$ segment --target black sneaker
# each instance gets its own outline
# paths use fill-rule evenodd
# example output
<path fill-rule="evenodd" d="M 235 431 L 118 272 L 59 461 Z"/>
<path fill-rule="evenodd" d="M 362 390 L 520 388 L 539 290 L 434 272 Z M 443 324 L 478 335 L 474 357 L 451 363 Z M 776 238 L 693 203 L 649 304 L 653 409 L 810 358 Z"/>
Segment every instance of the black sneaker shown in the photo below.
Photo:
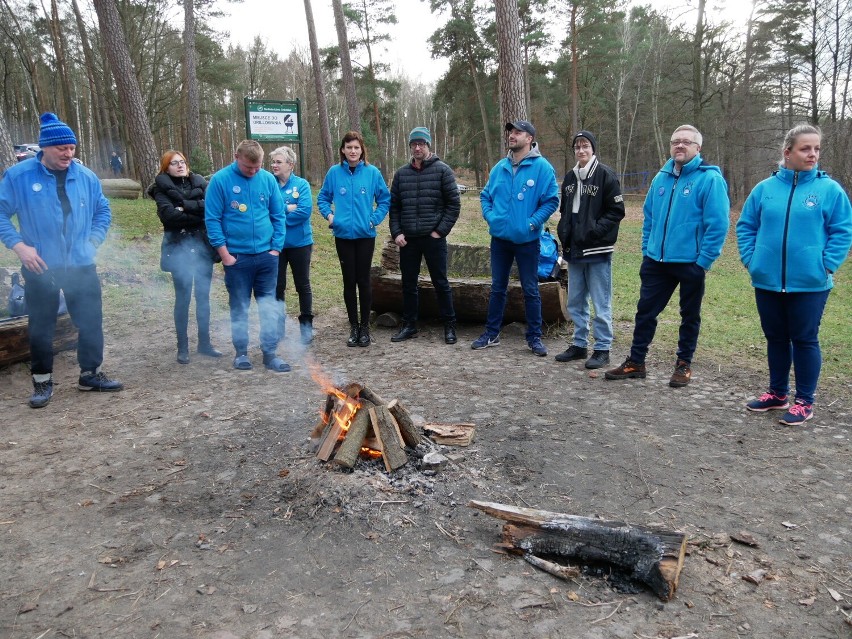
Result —
<path fill-rule="evenodd" d="M 123 385 L 120 381 L 110 379 L 102 372 L 93 373 L 89 372 L 80 375 L 77 388 L 82 391 L 114 392 L 123 390 Z"/>
<path fill-rule="evenodd" d="M 49 403 L 53 393 L 53 382 L 51 378 L 49 380 L 42 382 L 33 381 L 34 391 L 29 400 L 29 406 L 32 408 L 40 408 L 45 406 Z"/>
<path fill-rule="evenodd" d="M 594 350 L 592 355 L 585 363 L 585 369 L 598 369 L 610 363 L 610 351 L 600 350 Z"/>
<path fill-rule="evenodd" d="M 585 359 L 588 355 L 588 349 L 574 345 L 572 345 L 565 351 L 556 355 L 555 360 L 559 362 L 567 362 L 576 360 Z"/>

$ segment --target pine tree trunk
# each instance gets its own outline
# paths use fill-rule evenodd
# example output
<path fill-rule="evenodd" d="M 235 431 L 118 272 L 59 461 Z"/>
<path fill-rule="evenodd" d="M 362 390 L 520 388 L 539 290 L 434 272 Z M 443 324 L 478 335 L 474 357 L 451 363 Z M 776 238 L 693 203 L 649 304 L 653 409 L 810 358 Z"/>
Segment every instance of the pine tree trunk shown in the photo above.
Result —
<path fill-rule="evenodd" d="M 360 112 L 349 50 L 349 46 L 341 0 L 332 0 L 336 27 L 338 36 L 339 50 L 341 65 L 341 74 L 346 102 L 350 129 L 361 132 Z"/>
<path fill-rule="evenodd" d="M 333 146 L 330 133 L 327 102 L 315 25 L 310 0 L 304 0 L 308 30 L 314 82 L 316 93 L 324 166 L 328 167 L 334 164 Z"/>
<path fill-rule="evenodd" d="M 141 92 L 130 56 L 115 0 L 94 0 L 100 28 L 109 62 L 115 79 L 119 99 L 125 120 L 130 146 L 133 156 L 128 164 L 134 171 L 135 177 L 144 185 L 152 184 L 158 164 L 158 156 L 144 106 Z"/>
<path fill-rule="evenodd" d="M 524 84 L 524 70 L 521 52 L 520 21 L 517 0 L 495 0 L 496 22 L 498 46 L 498 73 L 500 92 L 501 129 L 503 123 L 527 118 Z"/>
<path fill-rule="evenodd" d="M 184 75 L 187 93 L 186 130 L 186 142 L 185 151 L 189 157 L 202 151 L 201 146 L 200 119 L 200 106 L 199 89 L 196 68 L 195 33 L 195 17 L 193 0 L 184 0 L 184 14 L 185 19 L 184 30 Z"/>
<path fill-rule="evenodd" d="M 13 149 L 13 142 L 4 116 L 2 110 L 0 110 L 0 179 L 8 168 L 17 163 Z"/>

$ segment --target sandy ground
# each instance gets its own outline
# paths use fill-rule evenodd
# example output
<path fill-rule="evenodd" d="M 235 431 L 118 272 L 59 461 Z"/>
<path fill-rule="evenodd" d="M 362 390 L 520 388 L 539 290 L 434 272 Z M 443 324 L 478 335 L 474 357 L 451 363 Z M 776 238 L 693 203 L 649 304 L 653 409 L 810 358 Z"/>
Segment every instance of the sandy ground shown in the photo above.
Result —
<path fill-rule="evenodd" d="M 0 638 L 11 639 L 82 637 L 243 639 L 337 637 L 583 637 L 596 638 L 753 637 L 828 638 L 852 636 L 852 442 L 852 396 L 847 385 L 820 397 L 816 418 L 802 429 L 779 426 L 774 415 L 748 415 L 741 406 L 762 384 L 761 377 L 699 351 L 693 384 L 681 390 L 667 387 L 672 355 L 653 348 L 647 379 L 613 383 L 552 359 L 566 341 L 549 337 L 550 358 L 533 357 L 518 330 L 506 330 L 501 347 L 474 352 L 468 347 L 481 327 L 461 326 L 458 345 L 444 345 L 440 326 L 426 324 L 418 339 L 391 345 L 389 329 L 376 329 L 373 347 L 346 348 L 346 326 L 339 311 L 317 318 L 317 338 L 306 354 L 291 342 L 283 350 L 295 369 L 289 375 L 266 372 L 255 350 L 253 372 L 231 370 L 226 316 L 217 316 L 217 342 L 229 355 L 218 361 L 194 356 L 189 366 L 176 365 L 167 298 L 161 308 L 107 309 L 107 371 L 126 382 L 124 393 L 99 395 L 77 391 L 74 353 L 57 357 L 57 391 L 49 407 L 34 412 L 25 404 L 31 388 L 26 365 L 1 370 L 3 433 L 0 442 Z M 689 551 L 675 598 L 666 604 L 645 589 L 615 590 L 604 577 L 589 575 L 563 582 L 495 549 L 503 523 L 466 506 L 472 498 L 682 530 L 689 535 Z M 317 461 L 307 446 L 324 395 L 308 373 L 308 358 L 337 381 L 363 381 L 387 399 L 400 398 L 421 421 L 473 421 L 478 428 L 471 447 L 443 449 L 451 464 L 433 476 L 412 464 L 391 475 L 370 461 L 347 473 Z M 628 328 L 620 326 L 613 361 L 625 357 Z M 733 542 L 729 536 L 745 530 L 757 540 L 757 548 Z M 758 585 L 742 579 L 748 575 L 763 577 Z"/>

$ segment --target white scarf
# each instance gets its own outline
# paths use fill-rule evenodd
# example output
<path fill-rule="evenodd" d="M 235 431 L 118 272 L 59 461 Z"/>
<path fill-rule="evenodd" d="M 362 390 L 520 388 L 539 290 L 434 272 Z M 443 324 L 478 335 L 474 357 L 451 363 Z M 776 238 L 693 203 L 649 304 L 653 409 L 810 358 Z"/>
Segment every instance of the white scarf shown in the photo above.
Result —
<path fill-rule="evenodd" d="M 576 215 L 579 211 L 580 204 L 583 187 L 583 181 L 587 179 L 588 175 L 596 160 L 596 156 L 594 154 L 584 168 L 579 168 L 579 163 L 572 168 L 577 180 L 577 185 L 572 204 L 572 213 Z"/>

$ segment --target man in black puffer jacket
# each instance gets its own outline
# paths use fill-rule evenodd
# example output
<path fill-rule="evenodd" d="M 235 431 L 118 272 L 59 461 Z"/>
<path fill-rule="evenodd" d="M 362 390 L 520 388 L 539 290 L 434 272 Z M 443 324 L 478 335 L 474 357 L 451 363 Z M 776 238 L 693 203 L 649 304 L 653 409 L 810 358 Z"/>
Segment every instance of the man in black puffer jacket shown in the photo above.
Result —
<path fill-rule="evenodd" d="M 594 306 L 595 314 L 593 328 L 595 344 L 593 354 L 584 364 L 587 369 L 596 369 L 608 364 L 613 335 L 612 322 L 612 255 L 617 238 L 619 225 L 626 214 L 619 180 L 609 167 L 597 161 L 595 136 L 587 131 L 581 131 L 574 136 L 572 146 L 578 163 L 565 177 L 562 185 L 558 233 L 569 268 L 567 309 L 574 324 L 573 344 L 554 358 L 559 362 L 586 359 L 588 354 L 590 310 L 589 299 Z"/>
<path fill-rule="evenodd" d="M 391 339 L 392 343 L 404 341 L 417 335 L 418 305 L 418 280 L 421 262 L 424 257 L 436 293 L 445 328 L 445 340 L 447 344 L 456 344 L 455 316 L 451 290 L 447 277 L 447 236 L 458 219 L 460 208 L 460 198 L 453 170 L 431 151 L 431 134 L 426 127 L 415 127 L 408 136 L 413 160 L 399 169 L 394 176 L 391 187 L 390 222 L 390 233 L 400 250 L 400 266 L 403 288 L 403 326 Z"/>

